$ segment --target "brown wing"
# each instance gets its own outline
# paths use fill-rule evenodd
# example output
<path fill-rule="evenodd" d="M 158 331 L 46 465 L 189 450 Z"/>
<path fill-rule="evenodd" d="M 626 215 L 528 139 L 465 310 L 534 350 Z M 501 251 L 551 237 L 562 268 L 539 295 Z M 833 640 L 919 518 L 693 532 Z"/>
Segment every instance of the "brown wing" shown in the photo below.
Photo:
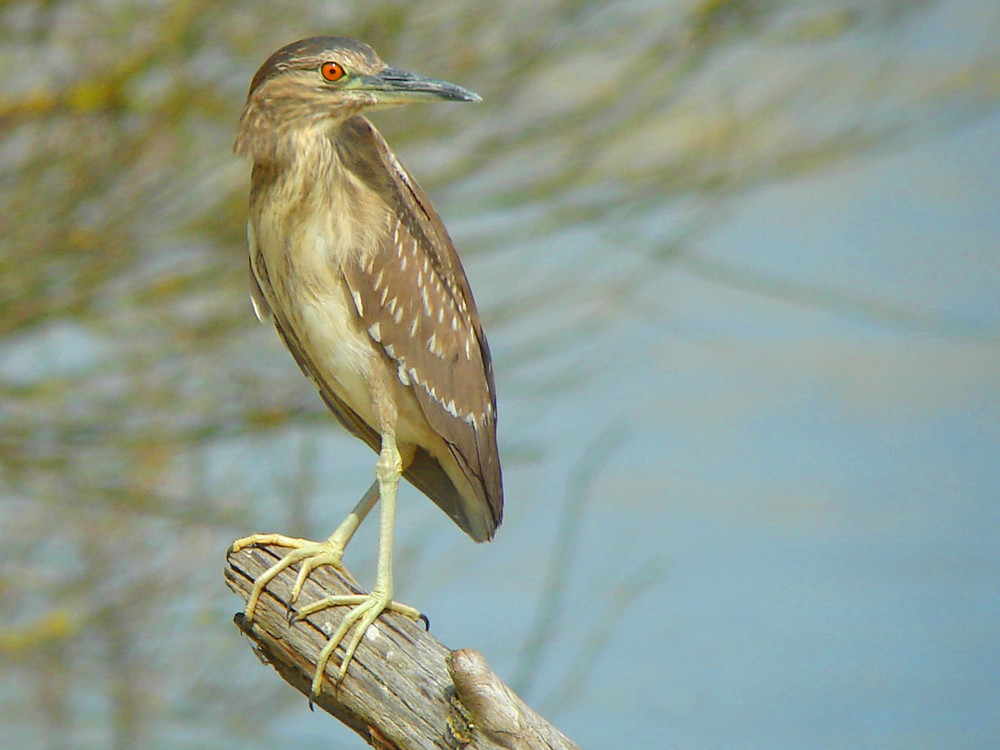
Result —
<path fill-rule="evenodd" d="M 343 159 L 363 179 L 385 180 L 391 174 L 392 184 L 379 184 L 381 194 L 393 196 L 393 211 L 388 234 L 375 253 L 344 267 L 344 277 L 366 330 L 396 365 L 401 382 L 411 387 L 428 423 L 448 444 L 452 458 L 473 488 L 474 498 L 453 483 L 432 456 L 418 454 L 406 476 L 437 503 L 477 541 L 491 538 L 502 517 L 502 479 L 496 439 L 496 399 L 490 354 L 464 270 L 444 226 L 425 195 L 404 170 L 373 126 L 360 116 L 349 121 Z M 365 164 L 382 163 L 386 171 L 375 175 Z"/>

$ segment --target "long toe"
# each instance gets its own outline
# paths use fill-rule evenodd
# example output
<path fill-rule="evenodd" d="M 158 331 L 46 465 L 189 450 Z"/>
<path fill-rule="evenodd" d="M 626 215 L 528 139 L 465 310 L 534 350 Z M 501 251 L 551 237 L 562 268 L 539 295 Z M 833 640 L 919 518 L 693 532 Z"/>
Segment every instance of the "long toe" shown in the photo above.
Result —
<path fill-rule="evenodd" d="M 354 605 L 352 609 L 346 613 L 337 630 L 329 639 L 318 657 L 311 690 L 313 698 L 318 696 L 322 685 L 322 681 L 328 661 L 335 650 L 342 642 L 346 643 L 338 672 L 337 680 L 343 679 L 359 645 L 368 629 L 384 611 L 394 611 L 416 620 L 420 618 L 419 611 L 407 605 L 392 601 L 389 594 L 376 590 L 366 595 L 355 595 L 335 596 L 320 600 L 300 609 L 296 619 L 302 619 L 313 613 L 333 606 Z"/>
<path fill-rule="evenodd" d="M 371 594 L 358 594 L 356 595 L 336 595 L 323 598 L 298 608 L 294 619 L 299 622 L 320 611 L 336 606 L 359 605 L 369 600 Z M 389 601 L 381 610 L 395 612 L 403 615 L 415 621 L 427 619 L 417 608 L 395 601 Z"/>
<path fill-rule="evenodd" d="M 294 548 L 299 548 L 316 543 L 310 540 L 285 536 L 280 534 L 254 534 L 234 541 L 230 547 L 230 553 L 234 553 L 250 546 L 263 546 L 267 545 Z"/>
<path fill-rule="evenodd" d="M 306 579 L 313 569 L 328 563 L 342 569 L 342 548 L 337 548 L 326 542 L 317 542 L 269 534 L 270 535 L 256 535 L 238 541 L 233 545 L 234 551 L 247 546 L 267 544 L 281 546 L 292 547 L 291 551 L 269 568 L 255 580 L 245 610 L 244 617 L 247 622 L 252 622 L 255 611 L 260 598 L 268 584 L 278 575 L 296 563 L 302 563 L 302 568 L 297 576 L 288 603 L 289 607 L 296 602 Z"/>

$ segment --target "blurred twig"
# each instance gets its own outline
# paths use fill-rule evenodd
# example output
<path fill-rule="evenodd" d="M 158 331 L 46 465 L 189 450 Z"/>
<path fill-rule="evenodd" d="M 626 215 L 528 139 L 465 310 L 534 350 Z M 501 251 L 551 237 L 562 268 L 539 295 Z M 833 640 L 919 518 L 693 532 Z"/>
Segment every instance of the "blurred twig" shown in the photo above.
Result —
<path fill-rule="evenodd" d="M 597 612 L 583 638 L 577 653 L 570 662 L 570 667 L 562 677 L 558 685 L 545 700 L 541 702 L 547 712 L 555 715 L 570 706 L 585 688 L 596 660 L 607 650 L 622 647 L 621 643 L 615 641 L 614 635 L 622 620 L 628 617 L 630 608 L 637 598 L 663 576 L 663 566 L 652 558 L 631 571 L 616 571 L 614 578 L 622 582 L 609 592 L 595 596 Z"/>
<path fill-rule="evenodd" d="M 555 543 L 545 580 L 541 588 L 541 599 L 520 655 L 520 660 L 511 683 L 519 693 L 529 693 L 538 674 L 550 643 L 559 636 L 559 617 L 564 607 L 573 560 L 580 543 L 582 523 L 586 512 L 588 495 L 592 483 L 627 437 L 627 428 L 620 422 L 606 429 L 588 446 L 572 469 L 559 521 L 554 531 Z"/>

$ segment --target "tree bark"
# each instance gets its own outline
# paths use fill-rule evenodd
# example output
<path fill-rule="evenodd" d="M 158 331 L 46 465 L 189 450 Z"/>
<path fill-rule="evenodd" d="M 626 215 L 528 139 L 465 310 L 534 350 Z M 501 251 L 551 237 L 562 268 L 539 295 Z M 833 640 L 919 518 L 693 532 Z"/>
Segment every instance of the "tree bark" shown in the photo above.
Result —
<path fill-rule="evenodd" d="M 482 654 L 469 649 L 450 651 L 418 624 L 399 614 L 383 612 L 362 640 L 343 680 L 336 682 L 342 651 L 339 647 L 329 661 L 316 705 L 337 718 L 377 749 L 493 750 L 500 747 L 509 750 L 580 750 L 578 746 L 531 709 L 490 670 Z M 348 609 L 338 606 L 316 613 L 303 622 L 289 623 L 286 612 L 297 565 L 271 580 L 259 601 L 253 623 L 248 627 L 240 613 L 233 619 L 250 640 L 259 656 L 274 667 L 284 680 L 308 697 L 318 654 Z M 226 582 L 246 602 L 255 579 L 288 551 L 278 547 L 251 547 L 227 556 Z M 307 603 L 332 594 L 362 593 L 356 583 L 328 565 L 311 572 L 298 602 Z"/>

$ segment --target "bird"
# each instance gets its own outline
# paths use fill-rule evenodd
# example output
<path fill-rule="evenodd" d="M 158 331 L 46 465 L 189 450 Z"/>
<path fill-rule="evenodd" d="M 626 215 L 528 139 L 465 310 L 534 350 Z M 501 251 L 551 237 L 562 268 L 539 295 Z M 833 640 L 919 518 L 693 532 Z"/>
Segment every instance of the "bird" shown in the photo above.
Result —
<path fill-rule="evenodd" d="M 243 618 L 249 626 L 263 590 L 277 574 L 300 563 L 288 606 L 293 607 L 309 574 L 323 564 L 342 569 L 345 546 L 377 501 L 381 503 L 375 583 L 368 594 L 330 596 L 296 609 L 294 620 L 333 606 L 351 606 L 319 655 L 312 683 L 312 697 L 318 696 L 330 656 L 343 643 L 337 681 L 343 679 L 366 630 L 388 609 L 419 620 L 419 610 L 393 600 L 392 554 L 397 487 L 402 476 L 432 500 L 477 543 L 491 540 L 503 517 L 503 484 L 497 441 L 497 403 L 491 354 L 467 277 L 449 234 L 430 201 L 364 113 L 374 109 L 425 101 L 480 102 L 480 96 L 458 85 L 387 66 L 369 45 L 350 38 L 321 36 L 298 40 L 274 52 L 254 74 L 238 124 L 234 152 L 252 161 L 247 228 L 252 308 L 261 322 L 272 322 L 287 349 L 339 422 L 376 452 L 375 480 L 331 537 L 319 542 L 276 534 L 254 534 L 234 541 L 231 553 L 253 545 L 277 545 L 291 550 L 254 581 Z"/>

